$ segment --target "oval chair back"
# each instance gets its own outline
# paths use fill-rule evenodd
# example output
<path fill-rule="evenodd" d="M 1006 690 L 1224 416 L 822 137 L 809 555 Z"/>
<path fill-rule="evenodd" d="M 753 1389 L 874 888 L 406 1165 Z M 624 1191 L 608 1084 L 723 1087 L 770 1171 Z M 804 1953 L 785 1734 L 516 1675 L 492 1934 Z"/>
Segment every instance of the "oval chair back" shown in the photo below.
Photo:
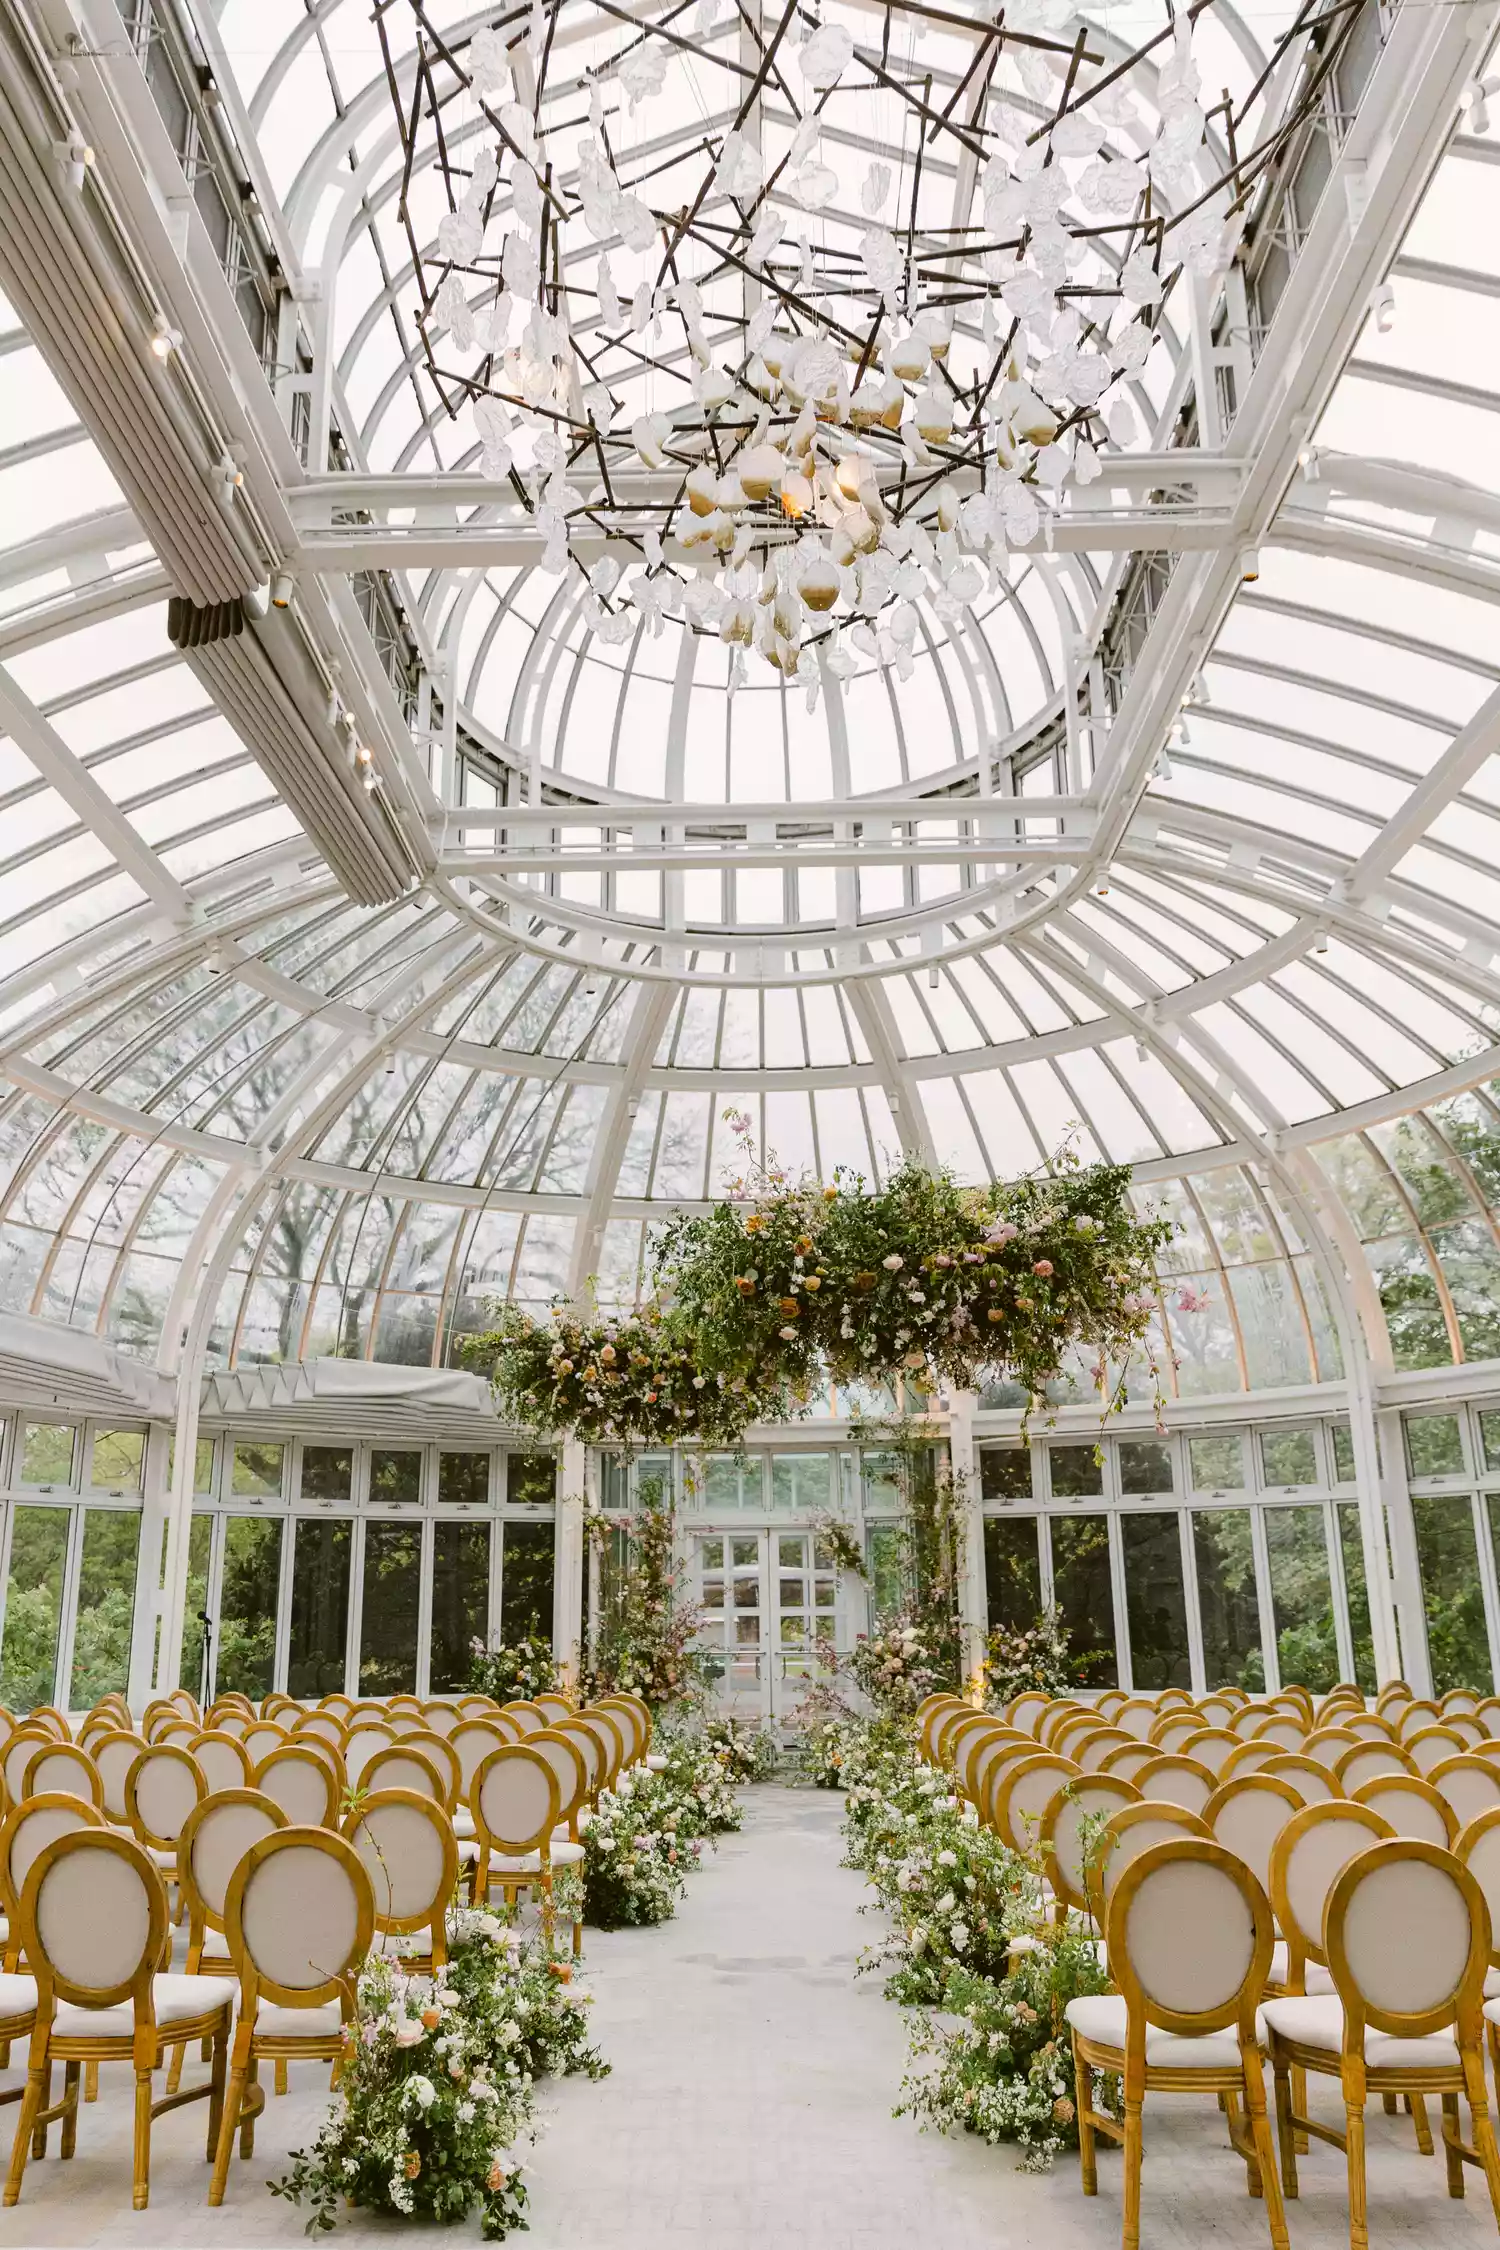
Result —
<path fill-rule="evenodd" d="M 1086 1872 L 1086 1886 L 1094 1921 L 1101 1931 L 1107 1930 L 1109 1903 L 1119 1879 L 1133 1861 L 1156 1846 L 1188 1836 L 1211 1842 L 1203 1818 L 1185 1808 L 1162 1802 L 1143 1801 L 1127 1805 L 1111 1816 L 1096 1840 Z"/>
<path fill-rule="evenodd" d="M 25 1794 L 25 1775 L 31 1759 L 39 1749 L 56 1748 L 59 1739 L 51 1730 L 28 1721 L 14 1730 L 6 1742 L 3 1754 L 3 1780 L 7 1801 L 13 1805 L 21 1802 Z"/>
<path fill-rule="evenodd" d="M 211 1708 L 205 1723 L 205 1731 L 229 1734 L 241 1742 L 255 1722 L 253 1713 L 237 1705 Z"/>
<path fill-rule="evenodd" d="M 419 1793 L 396 1788 L 375 1790 L 344 1821 L 341 1833 L 360 1856 L 370 1881 L 375 1904 L 375 1928 L 384 1936 L 427 1933 L 427 1953 L 434 1970 L 446 1960 L 446 1914 L 458 1880 L 458 1849 L 452 1826 L 441 1805 Z"/>
<path fill-rule="evenodd" d="M 1124 1701 L 1114 1713 L 1110 1723 L 1144 1744 L 1150 1743 L 1152 1729 L 1164 1714 L 1154 1697 L 1132 1696 Z"/>
<path fill-rule="evenodd" d="M 1492 1966 L 1500 1966 L 1500 1805 L 1478 1815 L 1462 1829 L 1453 1847 L 1454 1856 L 1469 1869 L 1484 1894 L 1490 1913 Z"/>
<path fill-rule="evenodd" d="M 241 1737 L 252 1770 L 276 1749 L 290 1739 L 288 1731 L 275 1721 L 261 1718 L 249 1726 Z"/>
<path fill-rule="evenodd" d="M 361 1783 L 365 1766 L 377 1751 L 392 1744 L 396 1738 L 393 1730 L 387 1722 L 358 1717 L 351 1726 L 343 1746 L 342 1754 L 346 1773 L 351 1784 Z"/>
<path fill-rule="evenodd" d="M 1134 1785 L 1120 1777 L 1082 1773 L 1051 1798 L 1043 1815 L 1039 1840 L 1043 1871 L 1056 1900 L 1059 1922 L 1068 1911 L 1089 1912 L 1087 1876 L 1092 1844 L 1102 1829 L 1085 1836 L 1085 1824 L 1108 1818 L 1127 1805 L 1143 1801 Z"/>
<path fill-rule="evenodd" d="M 1345 2051 L 1363 2057 L 1365 2026 L 1401 2038 L 1421 2038 L 1456 2024 L 1464 2044 L 1480 2051 L 1484 1981 L 1490 1954 L 1489 1914 L 1482 1891 L 1471 1870 L 1444 1848 L 1413 1838 L 1383 1840 L 1343 1869 L 1331 1890 L 1326 1911 L 1326 1942 L 1330 1970 L 1345 2011 Z"/>
<path fill-rule="evenodd" d="M 301 1746 L 289 1741 L 277 1748 L 252 1771 L 251 1788 L 270 1797 L 293 1826 L 333 1829 L 337 1824 L 342 1788 L 333 1767 L 311 1745 Z"/>
<path fill-rule="evenodd" d="M 1331 1770 L 1302 1753 L 1279 1751 L 1258 1769 L 1288 1781 L 1306 1803 L 1322 1802 L 1338 1798 L 1341 1793 L 1339 1783 Z"/>
<path fill-rule="evenodd" d="M 21 1945 L 38 1985 L 38 2018 L 50 2017 L 56 2001 L 98 2010 L 130 2003 L 137 2021 L 151 2013 L 152 1979 L 163 1954 L 168 1929 L 166 1892 L 158 1871 L 138 1843 L 102 1826 L 86 1826 L 56 1836 L 39 1851 L 29 1871 L 20 1900 Z"/>
<path fill-rule="evenodd" d="M 919 1753 L 928 1763 L 935 1762 L 934 1731 L 942 1719 L 955 1712 L 962 1714 L 971 1708 L 949 1692 L 925 1700 L 918 1718 L 917 1737 Z"/>
<path fill-rule="evenodd" d="M 1050 1802 L 1071 1783 L 1082 1778 L 1082 1770 L 1071 1761 L 1053 1753 L 1041 1752 L 1005 1767 L 992 1786 L 990 1800 L 991 1824 L 1003 1844 L 1023 1855 L 1034 1858 L 1038 1854 L 1041 1827 Z"/>
<path fill-rule="evenodd" d="M 1147 1738 L 1167 1754 L 1183 1750 L 1190 1737 L 1204 1731 L 1201 1716 L 1196 1710 L 1187 1711 L 1172 1708 L 1156 1720 Z"/>
<path fill-rule="evenodd" d="M 963 1783 L 966 1793 L 979 1810 L 982 1822 L 988 1823 L 995 1774 L 1023 1758 L 1038 1754 L 1033 1738 L 1001 1728 L 988 1735 L 969 1738 L 965 1749 Z"/>
<path fill-rule="evenodd" d="M 1255 2012 L 1271 1962 L 1274 1934 L 1270 1905 L 1259 1883 L 1240 1859 L 1208 1839 L 1185 1837 L 1153 1845 L 1123 1870 L 1110 1899 L 1107 1944 L 1110 1971 L 1127 2004 L 1127 2058 L 1145 2072 L 1147 2025 L 1193 2039 L 1233 2026 L 1252 2051 L 1256 2043 Z"/>
<path fill-rule="evenodd" d="M 1143 1739 L 1136 1738 L 1110 1752 L 1101 1762 L 1096 1770 L 1106 1773 L 1117 1774 L 1137 1784 L 1141 1771 L 1156 1762 L 1161 1754 L 1154 1745 Z"/>
<path fill-rule="evenodd" d="M 576 1832 L 577 1817 L 588 1796 L 588 1772 L 583 1753 L 574 1739 L 554 1728 L 547 1728 L 529 1737 L 526 1746 L 545 1758 L 552 1769 L 558 1785 L 559 1797 L 558 1825 L 566 1825 L 571 1838 Z"/>
<path fill-rule="evenodd" d="M 960 1730 L 955 1744 L 953 1764 L 954 1777 L 961 1794 L 973 1800 L 977 1754 L 986 1744 L 1014 1739 L 1003 1726 L 993 1720 L 986 1724 L 981 1720 Z"/>
<path fill-rule="evenodd" d="M 626 1765 L 637 1763 L 646 1754 L 648 1730 L 636 1705 L 625 1698 L 612 1696 L 600 1700 L 596 1708 L 613 1718 L 620 1726 L 625 1740 Z"/>
<path fill-rule="evenodd" d="M 266 1834 L 241 1857 L 230 1880 L 224 1907 L 225 1928 L 241 1982 L 241 2017 L 253 2024 L 261 1999 L 286 2008 L 312 2008 L 336 2001 L 346 2021 L 353 2011 L 353 1978 L 368 1953 L 374 1929 L 374 1897 L 369 1875 L 358 1853 L 342 1836 L 324 1829 L 289 1825 Z"/>
<path fill-rule="evenodd" d="M 1335 1761 L 1333 1772 L 1343 1794 L 1352 1797 L 1366 1783 L 1392 1773 L 1416 1773 L 1417 1769 L 1409 1754 L 1387 1737 L 1382 1739 L 1357 1739 L 1353 1747 L 1345 1750 Z"/>
<path fill-rule="evenodd" d="M 538 1709 L 546 1715 L 549 1725 L 571 1714 L 573 1706 L 568 1697 L 556 1691 L 547 1691 L 532 1699 Z"/>
<path fill-rule="evenodd" d="M 1239 1738 L 1225 1727 L 1201 1727 L 1178 1745 L 1181 1754 L 1204 1766 L 1218 1778 L 1222 1778 L 1226 1760 L 1240 1748 Z"/>
<path fill-rule="evenodd" d="M 424 1706 L 424 1714 L 429 1731 L 447 1739 L 460 1722 L 461 1714 L 453 1702 L 441 1699 L 431 1699 Z"/>
<path fill-rule="evenodd" d="M 142 1737 L 125 1729 L 115 1729 L 93 1738 L 91 1754 L 100 1776 L 103 1793 L 103 1806 L 107 1819 L 115 1826 L 126 1827 L 130 1825 L 125 1796 L 126 1780 L 136 1757 L 146 1746 Z"/>
<path fill-rule="evenodd" d="M 1174 1803 L 1200 1814 L 1217 1786 L 1218 1777 L 1211 1769 L 1185 1754 L 1161 1754 L 1137 1770 L 1132 1779 L 1143 1797 L 1151 1801 Z"/>
<path fill-rule="evenodd" d="M 1259 1720 L 1252 1732 L 1252 1739 L 1274 1743 L 1278 1749 L 1290 1752 L 1301 1752 L 1307 1738 L 1308 1730 L 1300 1718 L 1285 1712 L 1273 1712 Z"/>
<path fill-rule="evenodd" d="M 303 1714 L 294 1723 L 291 1731 L 294 1738 L 305 1736 L 317 1736 L 342 1751 L 347 1730 L 341 1718 L 334 1713 L 320 1709 Z"/>
<path fill-rule="evenodd" d="M 476 1905 L 487 1895 L 494 1859 L 514 1878 L 526 1875 L 528 1862 L 535 1862 L 535 1872 L 545 1880 L 549 1872 L 551 1835 L 559 1820 L 560 1802 L 556 1776 L 547 1758 L 528 1744 L 505 1744 L 484 1759 L 471 1784 L 470 1797 L 478 1845 L 474 1892 Z"/>
<path fill-rule="evenodd" d="M 1465 1736 L 1452 1726 L 1432 1725 L 1403 1734 L 1403 1743 L 1419 1773 L 1426 1776 L 1440 1763 L 1466 1752 L 1471 1746 Z"/>
<path fill-rule="evenodd" d="M 137 1840 L 149 1851 L 173 1854 L 181 1830 L 192 1809 L 208 1792 L 200 1769 L 186 1750 L 157 1741 L 139 1752 L 126 1777 L 125 1796 L 127 1814 Z"/>
<path fill-rule="evenodd" d="M 432 1757 L 402 1739 L 379 1750 L 365 1765 L 360 1788 L 371 1793 L 395 1791 L 422 1797 L 447 1810 L 447 1783 Z"/>
<path fill-rule="evenodd" d="M 605 1772 L 605 1757 L 603 1748 L 597 1736 L 575 1715 L 559 1721 L 547 1732 L 560 1735 L 574 1744 L 584 1764 L 586 1775 L 586 1797 L 593 1797 L 600 1785 Z"/>
<path fill-rule="evenodd" d="M 208 1933 L 224 1935 L 224 1912 L 229 1884 L 242 1857 L 262 1837 L 288 1825 L 285 1813 L 264 1793 L 245 1787 L 235 1787 L 206 1797 L 192 1810 L 182 1829 L 178 1847 L 178 1879 L 187 1910 L 189 1937 L 187 1967 L 190 1974 L 198 1972 Z"/>
<path fill-rule="evenodd" d="M 1303 1807 L 1297 1792 L 1286 1782 L 1258 1773 L 1223 1782 L 1203 1808 L 1203 1817 L 1214 1842 L 1243 1861 L 1269 1896 L 1271 1857 L 1282 1830 Z"/>
<path fill-rule="evenodd" d="M 1415 1774 L 1383 1775 L 1364 1785 L 1352 1800 L 1370 1808 L 1388 1822 L 1393 1836 L 1420 1840 L 1449 1849 L 1460 1827 L 1452 1807 L 1431 1782 Z"/>
<path fill-rule="evenodd" d="M 1303 1965 L 1308 1961 L 1327 1966 L 1323 1943 L 1325 1909 L 1335 1881 L 1349 1861 L 1394 1832 L 1375 1809 L 1346 1799 L 1304 1806 L 1283 1828 L 1272 1849 L 1270 1894 L 1275 1915 L 1288 1946 L 1288 1984 L 1295 1994 L 1303 1989 Z"/>
<path fill-rule="evenodd" d="M 1360 1741 L 1373 1743 L 1384 1742 L 1393 1743 L 1397 1740 L 1395 1728 L 1383 1714 L 1361 1710 L 1350 1714 L 1339 1722 Z"/>
<path fill-rule="evenodd" d="M 445 1803 L 450 1813 L 456 1808 L 461 1798 L 462 1772 L 458 1755 L 447 1737 L 437 1734 L 425 1727 L 401 1739 L 400 1748 L 415 1751 L 428 1758 L 438 1771 L 443 1787 Z"/>
<path fill-rule="evenodd" d="M 203 1774 L 206 1786 L 210 1793 L 247 1788 L 252 1767 L 242 1741 L 230 1734 L 215 1729 L 202 1731 L 187 1745 L 189 1753 Z"/>
<path fill-rule="evenodd" d="M 1461 1830 L 1487 1811 L 1500 1806 L 1500 1773 L 1490 1761 L 1469 1753 L 1435 1766 L 1428 1777 L 1430 1783 L 1448 1802 Z"/>
<path fill-rule="evenodd" d="M 530 1699 L 520 1699 L 503 1705 L 504 1713 L 522 1737 L 538 1731 L 547 1724 L 547 1718 Z"/>
<path fill-rule="evenodd" d="M 29 1798 L 45 1794 L 66 1794 L 83 1798 L 102 1812 L 104 1803 L 102 1779 L 92 1758 L 77 1745 L 54 1743 L 37 1748 L 27 1763 L 22 1796 Z"/>
<path fill-rule="evenodd" d="M 32 1865 L 48 1843 L 79 1828 L 104 1825 L 95 1806 L 72 1795 L 35 1797 L 11 1809 L 0 1826 L 0 1899 L 7 1922 L 4 1962 L 7 1973 L 13 1972 L 21 1951 L 19 1901 Z"/>
<path fill-rule="evenodd" d="M 1107 1760 L 1120 1749 L 1141 1747 L 1132 1736 L 1108 1724 L 1102 1724 L 1089 1735 L 1076 1752 L 1077 1762 L 1088 1772 L 1102 1771 Z"/>
<path fill-rule="evenodd" d="M 469 1801 L 473 1778 L 486 1758 L 511 1739 L 508 1731 L 501 1729 L 488 1719 L 462 1720 L 448 1739 L 459 1761 L 460 1773 L 460 1795 L 465 1802 Z"/>
<path fill-rule="evenodd" d="M 601 1787 L 611 1789 L 624 1764 L 625 1748 L 623 1734 L 618 1720 L 609 1713 L 590 1706 L 579 1713 L 579 1719 L 595 1736 L 605 1757 L 605 1772 Z"/>
<path fill-rule="evenodd" d="M 966 1752 L 972 1744 L 988 1737 L 998 1724 L 988 1715 L 971 1711 L 962 1718 L 949 1735 L 946 1759 L 962 1789 Z"/>
<path fill-rule="evenodd" d="M 387 1721 L 395 1738 L 399 1741 L 414 1733 L 427 1731 L 426 1717 L 419 1705 L 413 1703 L 391 1708 Z"/>

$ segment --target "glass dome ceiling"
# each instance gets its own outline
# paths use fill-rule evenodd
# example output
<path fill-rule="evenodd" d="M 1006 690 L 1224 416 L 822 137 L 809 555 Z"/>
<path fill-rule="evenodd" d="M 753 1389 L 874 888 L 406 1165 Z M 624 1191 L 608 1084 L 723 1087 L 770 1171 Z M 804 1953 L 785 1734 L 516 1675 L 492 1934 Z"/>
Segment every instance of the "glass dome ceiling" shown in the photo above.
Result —
<path fill-rule="evenodd" d="M 483 474 L 472 406 L 450 417 L 428 364 L 380 26 L 412 42 L 413 9 L 232 3 L 135 10 L 109 34 L 135 102 L 80 66 L 70 100 L 92 153 L 84 185 L 131 248 L 146 324 L 228 433 L 220 498 L 323 665 L 313 731 L 337 717 L 406 865 L 382 902 L 350 898 L 337 834 L 204 665 L 168 601 L 241 598 L 185 584 L 74 363 L 11 278 L 0 318 L 0 1305 L 98 1335 L 165 1369 L 347 1354 L 438 1364 L 494 1294 L 633 1293 L 652 1216 L 717 1189 L 731 1100 L 786 1161 L 876 1173 L 904 1146 L 978 1174 L 1036 1165 L 1062 1140 L 1125 1162 L 1182 1224 L 1172 1268 L 1212 1300 L 1196 1323 L 1164 1310 L 1184 1396 L 1495 1357 L 1500 1246 L 1500 664 L 1500 490 L 1494 444 L 1500 188 L 1481 11 L 1363 10 L 1310 99 L 1321 17 L 1200 8 L 1193 43 L 1210 99 L 1228 98 L 1241 148 L 1276 143 L 1230 223 L 1230 260 L 1172 293 L 1130 391 L 1135 435 L 1097 483 L 1065 491 L 1047 533 L 999 558 L 963 614 L 924 593 L 909 651 L 863 652 L 816 697 L 761 666 L 728 693 L 731 650 L 681 615 L 602 639 L 583 571 L 547 572 Z M 984 77 L 994 26 L 960 11 L 838 8 L 902 84 L 851 100 L 824 142 L 840 197 L 785 214 L 827 264 L 859 237 L 858 179 L 873 158 L 928 248 L 982 211 L 980 181 L 918 135 L 910 109 L 1026 98 L 1019 64 Z M 620 120 L 620 160 L 661 163 L 664 204 L 732 120 L 734 18 L 698 7 L 660 93 Z M 1110 161 L 1136 161 L 1159 126 L 1158 12 L 1070 10 L 1033 8 L 1039 36 L 1120 62 L 1137 118 L 1111 125 Z M 568 182 L 589 106 L 566 101 L 623 25 L 566 0 L 555 175 Z M 130 198 L 131 166 L 187 196 L 185 265 Z M 625 419 L 654 409 L 673 375 L 646 346 Z M 427 21 L 450 44 L 491 20 L 434 8 Z M 771 89 L 768 148 L 792 138 Z M 410 207 L 423 256 L 436 205 Z"/>

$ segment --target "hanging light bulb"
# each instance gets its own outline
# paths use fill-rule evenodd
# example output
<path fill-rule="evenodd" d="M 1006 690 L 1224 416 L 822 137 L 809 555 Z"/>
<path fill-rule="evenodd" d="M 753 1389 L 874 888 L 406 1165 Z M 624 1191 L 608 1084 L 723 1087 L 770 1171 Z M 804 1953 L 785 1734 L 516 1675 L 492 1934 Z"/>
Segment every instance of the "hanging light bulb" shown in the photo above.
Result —
<path fill-rule="evenodd" d="M 1396 318 L 1396 300 L 1393 286 L 1388 279 L 1372 294 L 1371 307 L 1377 332 L 1381 334 L 1389 334 L 1394 327 Z"/>
<path fill-rule="evenodd" d="M 175 350 L 179 349 L 182 341 L 180 332 L 169 324 L 164 315 L 158 314 L 155 319 L 149 346 L 152 355 L 163 362 L 169 359 Z"/>

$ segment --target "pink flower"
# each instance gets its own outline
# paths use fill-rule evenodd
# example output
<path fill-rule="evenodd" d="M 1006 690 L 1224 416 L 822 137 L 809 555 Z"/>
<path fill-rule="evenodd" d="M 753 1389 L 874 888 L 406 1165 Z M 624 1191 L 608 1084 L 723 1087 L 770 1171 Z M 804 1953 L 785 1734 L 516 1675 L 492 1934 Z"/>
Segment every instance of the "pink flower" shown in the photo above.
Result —
<path fill-rule="evenodd" d="M 1032 1270 L 1037 1275 L 1043 1277 L 1049 1277 L 1054 1273 L 1053 1261 L 1043 1258 L 1034 1262 Z"/>
<path fill-rule="evenodd" d="M 1185 1313 L 1195 1313 L 1204 1311 L 1208 1308 L 1210 1301 L 1208 1294 L 1194 1289 L 1190 1286 L 1184 1286 L 1179 1291 L 1177 1297 L 1177 1309 Z"/>

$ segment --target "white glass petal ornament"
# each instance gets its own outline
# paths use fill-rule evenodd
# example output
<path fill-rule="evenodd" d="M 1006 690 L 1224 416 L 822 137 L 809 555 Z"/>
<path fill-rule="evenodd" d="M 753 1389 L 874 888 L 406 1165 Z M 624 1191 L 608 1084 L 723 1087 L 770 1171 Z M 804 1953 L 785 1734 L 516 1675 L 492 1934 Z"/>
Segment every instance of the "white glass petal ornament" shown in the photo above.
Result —
<path fill-rule="evenodd" d="M 630 112 L 633 116 L 639 103 L 661 93 L 672 52 L 665 44 L 653 44 L 649 39 L 632 49 L 615 64 L 614 73 L 626 94 Z"/>
<path fill-rule="evenodd" d="M 800 69 L 810 85 L 820 90 L 833 87 L 854 57 L 854 41 L 848 30 L 841 24 L 827 23 L 804 41 L 799 55 Z"/>
<path fill-rule="evenodd" d="M 833 608 L 841 590 L 841 578 L 838 570 L 827 556 L 815 553 L 798 571 L 797 590 L 805 606 L 818 614 Z"/>
<path fill-rule="evenodd" d="M 883 163 L 873 160 L 868 167 L 861 189 L 861 207 L 866 215 L 873 216 L 879 212 L 890 191 L 892 176 L 891 168 Z"/>
<path fill-rule="evenodd" d="M 471 264 L 479 256 L 483 235 L 483 224 L 477 213 L 461 208 L 445 213 L 439 220 L 437 231 L 437 250 L 440 258 L 464 265 Z"/>
<path fill-rule="evenodd" d="M 505 38 L 497 29 L 485 27 L 475 33 L 468 50 L 468 68 L 475 90 L 486 99 L 508 95 L 511 84 L 511 74 Z"/>
<path fill-rule="evenodd" d="M 776 447 L 766 443 L 745 448 L 735 459 L 734 466 L 741 488 L 751 502 L 762 502 L 781 482 L 787 467 L 784 457 Z"/>
<path fill-rule="evenodd" d="M 1163 282 L 1150 250 L 1143 247 L 1133 252 L 1121 267 L 1119 283 L 1121 294 L 1132 305 L 1145 306 L 1157 303 L 1162 296 Z"/>
<path fill-rule="evenodd" d="M 927 337 L 919 332 L 913 332 L 894 342 L 890 349 L 888 361 L 891 373 L 903 382 L 916 382 L 925 374 L 932 357 L 931 345 Z"/>
<path fill-rule="evenodd" d="M 929 387 L 919 394 L 915 404 L 914 417 L 917 429 L 927 443 L 943 443 L 951 436 L 955 412 L 952 394 L 936 387 Z"/>
<path fill-rule="evenodd" d="M 781 487 L 781 504 L 785 513 L 794 520 L 802 517 L 813 507 L 813 488 L 809 480 L 799 472 L 791 472 L 784 477 Z"/>

